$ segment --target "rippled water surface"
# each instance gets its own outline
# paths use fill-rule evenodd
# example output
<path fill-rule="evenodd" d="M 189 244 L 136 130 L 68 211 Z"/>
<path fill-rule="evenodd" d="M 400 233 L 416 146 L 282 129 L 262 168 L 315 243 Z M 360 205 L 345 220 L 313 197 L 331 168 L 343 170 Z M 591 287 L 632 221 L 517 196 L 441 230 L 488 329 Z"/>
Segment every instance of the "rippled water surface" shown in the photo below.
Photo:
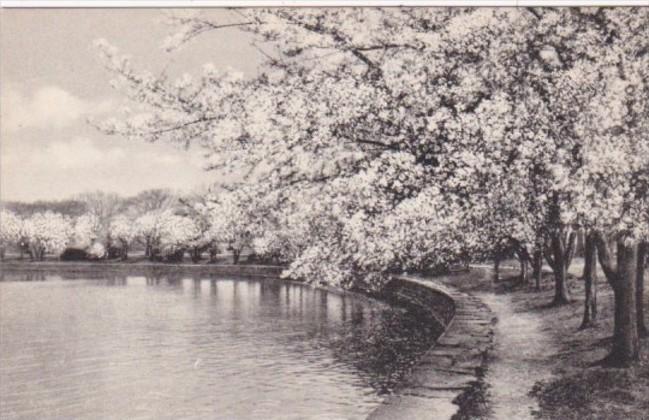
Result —
<path fill-rule="evenodd" d="M 4 274 L 0 286 L 0 418 L 120 419 L 163 418 L 294 419 L 341 419 L 364 418 L 393 387 L 409 364 L 433 342 L 439 331 L 409 310 L 392 308 L 379 302 L 352 295 L 342 295 L 295 284 L 271 280 L 195 279 L 183 277 L 94 275 L 69 280 L 59 275 L 26 276 Z"/>

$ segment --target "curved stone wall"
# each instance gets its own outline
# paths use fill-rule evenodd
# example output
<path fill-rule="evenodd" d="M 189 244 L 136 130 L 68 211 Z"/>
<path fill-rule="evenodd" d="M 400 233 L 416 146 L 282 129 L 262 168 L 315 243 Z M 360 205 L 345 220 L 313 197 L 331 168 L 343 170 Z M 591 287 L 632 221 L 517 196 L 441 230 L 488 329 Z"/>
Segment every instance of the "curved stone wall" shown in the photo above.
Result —
<path fill-rule="evenodd" d="M 397 294 L 418 304 L 425 305 L 435 313 L 435 318 L 446 326 L 445 332 L 441 335 L 434 346 L 424 354 L 417 365 L 395 392 L 370 414 L 369 419 L 449 419 L 455 416 L 479 385 L 486 365 L 487 355 L 493 344 L 493 325 L 495 321 L 492 313 L 488 307 L 477 298 L 433 278 L 419 278 L 407 276 L 402 276 L 395 279 L 397 283 L 389 288 L 394 288 Z"/>

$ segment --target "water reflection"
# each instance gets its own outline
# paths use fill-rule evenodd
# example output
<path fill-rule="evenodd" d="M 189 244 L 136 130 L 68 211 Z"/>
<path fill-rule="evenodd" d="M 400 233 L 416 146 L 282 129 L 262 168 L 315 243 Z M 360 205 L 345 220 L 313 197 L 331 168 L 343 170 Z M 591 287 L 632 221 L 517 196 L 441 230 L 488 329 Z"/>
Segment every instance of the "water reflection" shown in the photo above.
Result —
<path fill-rule="evenodd" d="M 9 281 L 24 281 L 28 282 L 35 281 L 45 281 L 46 277 L 45 273 L 41 271 L 10 272 L 7 273 L 1 270 L 0 271 L 0 282 Z"/>
<path fill-rule="evenodd" d="M 363 418 L 381 399 L 381 395 L 391 391 L 415 358 L 433 343 L 439 332 L 435 325 L 410 309 L 390 307 L 382 303 L 352 295 L 341 295 L 281 281 L 192 278 L 174 273 L 128 276 L 117 274 L 92 275 L 70 283 L 68 275 L 48 275 L 42 288 L 24 282 L 24 274 L 6 275 L 0 286 L 0 374 L 8 380 L 0 381 L 0 412 L 8 417 L 46 417 L 55 413 L 58 418 L 134 417 L 167 418 L 182 417 L 227 418 L 313 418 L 325 412 L 334 418 Z"/>

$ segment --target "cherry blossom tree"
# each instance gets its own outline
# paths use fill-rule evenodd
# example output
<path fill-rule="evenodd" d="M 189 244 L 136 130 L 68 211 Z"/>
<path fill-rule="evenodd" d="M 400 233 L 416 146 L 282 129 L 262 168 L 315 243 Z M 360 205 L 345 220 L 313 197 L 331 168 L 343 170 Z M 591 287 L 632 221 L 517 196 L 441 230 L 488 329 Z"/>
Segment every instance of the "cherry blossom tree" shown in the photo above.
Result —
<path fill-rule="evenodd" d="M 214 215 L 210 210 L 210 203 L 213 199 L 213 193 L 210 188 L 196 191 L 192 195 L 178 199 L 183 206 L 182 211 L 186 217 L 191 218 L 195 224 L 196 234 L 187 243 L 188 250 L 193 263 L 198 263 L 202 258 L 202 254 L 208 250 L 210 257 L 210 262 L 215 262 L 218 251 L 218 238 L 215 238 L 210 230 L 212 225 L 212 219 Z"/>
<path fill-rule="evenodd" d="M 645 216 L 649 207 L 649 142 L 646 135 L 649 124 L 649 103 L 647 96 L 649 89 L 649 41 L 646 37 L 649 33 L 646 11 L 639 11 L 640 17 L 633 11 L 615 9 L 605 13 L 607 25 L 615 34 L 615 41 L 605 53 L 606 64 L 599 69 L 599 89 L 589 112 L 583 114 L 579 129 L 589 135 L 582 154 L 586 163 L 578 174 L 581 191 L 578 211 L 587 226 L 596 232 L 596 244 L 603 272 L 614 292 L 616 309 L 612 352 L 606 360 L 617 365 L 626 365 L 639 358 L 639 327 L 638 314 L 642 315 L 642 303 L 637 293 L 643 278 L 643 245 L 648 227 Z M 617 250 L 615 258 L 610 244 L 615 244 Z"/>
<path fill-rule="evenodd" d="M 136 232 L 138 233 L 137 238 L 142 242 L 145 247 L 145 256 L 151 260 L 155 259 L 156 255 L 156 250 L 158 250 L 160 245 L 160 239 L 162 228 L 163 219 L 167 216 L 166 211 L 153 210 L 143 214 L 135 219 L 134 223 Z"/>
<path fill-rule="evenodd" d="M 74 243 L 81 248 L 89 248 L 93 243 L 99 239 L 102 234 L 102 228 L 100 219 L 95 213 L 87 213 L 80 216 L 74 220 Z"/>
<path fill-rule="evenodd" d="M 88 213 L 92 213 L 97 225 L 97 239 L 102 242 L 106 248 L 112 247 L 112 239 L 109 234 L 109 228 L 111 219 L 115 216 L 123 211 L 124 203 L 123 199 L 118 195 L 114 193 L 109 193 L 101 191 L 82 193 L 78 196 L 78 200 L 82 201 L 85 205 Z"/>
<path fill-rule="evenodd" d="M 140 235 L 138 223 L 123 214 L 120 214 L 111 219 L 110 223 L 109 232 L 111 237 L 118 241 L 120 248 L 120 258 L 123 260 L 127 260 L 130 247 L 137 237 Z"/>
<path fill-rule="evenodd" d="M 23 221 L 16 215 L 12 212 L 7 210 L 2 210 L 0 213 L 0 259 L 4 259 L 5 255 L 5 250 L 9 247 L 17 245 L 23 234 Z"/>
<path fill-rule="evenodd" d="M 175 261 L 182 261 L 182 257 L 185 251 L 190 248 L 198 241 L 202 238 L 202 232 L 200 227 L 194 219 L 187 217 L 165 212 L 161 218 L 160 239 L 159 239 L 161 250 L 166 257 Z"/>
<path fill-rule="evenodd" d="M 43 261 L 47 253 L 58 253 L 63 251 L 73 236 L 73 225 L 70 219 L 58 213 L 48 212 L 42 213 L 36 213 L 26 220 L 24 227 L 25 235 L 29 242 L 30 252 L 33 259 Z"/>
<path fill-rule="evenodd" d="M 242 190 L 238 190 L 221 194 L 211 199 L 207 204 L 207 209 L 210 226 L 208 230 L 205 234 L 212 240 L 227 244 L 227 249 L 231 251 L 233 255 L 233 263 L 238 264 L 243 250 L 251 247 L 253 236 L 252 230 L 253 225 L 251 213 L 253 208 Z"/>

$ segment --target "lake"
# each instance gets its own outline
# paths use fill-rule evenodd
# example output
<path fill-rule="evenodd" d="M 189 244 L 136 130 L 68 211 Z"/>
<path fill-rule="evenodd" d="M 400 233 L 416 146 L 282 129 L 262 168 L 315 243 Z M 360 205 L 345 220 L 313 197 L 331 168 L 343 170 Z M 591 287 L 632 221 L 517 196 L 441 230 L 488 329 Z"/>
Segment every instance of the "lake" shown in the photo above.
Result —
<path fill-rule="evenodd" d="M 363 419 L 390 393 L 410 366 L 437 338 L 441 329 L 413 308 L 399 307 L 354 294 L 339 294 L 296 283 L 265 279 L 212 279 L 173 275 L 143 276 L 97 273 L 71 275 L 6 272 L 0 282 L 0 412 L 3 418 L 128 419 L 149 418 L 298 419 Z"/>

